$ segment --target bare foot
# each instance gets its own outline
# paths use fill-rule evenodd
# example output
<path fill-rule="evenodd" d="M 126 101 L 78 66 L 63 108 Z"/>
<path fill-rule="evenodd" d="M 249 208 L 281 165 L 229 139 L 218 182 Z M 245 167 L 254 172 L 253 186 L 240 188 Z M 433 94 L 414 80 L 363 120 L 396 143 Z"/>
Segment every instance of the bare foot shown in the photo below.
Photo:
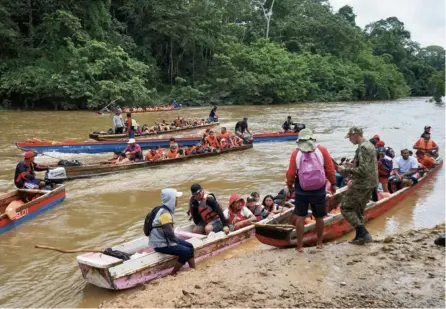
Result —
<path fill-rule="evenodd" d="M 303 248 L 302 247 L 298 248 L 296 246 L 296 250 L 301 253 L 302 251 L 303 253 Z"/>

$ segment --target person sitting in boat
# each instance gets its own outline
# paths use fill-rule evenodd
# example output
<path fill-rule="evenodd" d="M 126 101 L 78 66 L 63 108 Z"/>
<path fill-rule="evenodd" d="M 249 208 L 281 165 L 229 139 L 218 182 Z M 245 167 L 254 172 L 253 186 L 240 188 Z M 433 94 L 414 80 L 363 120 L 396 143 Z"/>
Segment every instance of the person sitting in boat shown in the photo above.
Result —
<path fill-rule="evenodd" d="M 157 252 L 179 257 L 170 275 L 174 275 L 180 270 L 183 265 L 187 262 L 190 268 L 195 268 L 194 249 L 193 245 L 190 243 L 177 237 L 174 231 L 174 218 L 175 208 L 178 207 L 178 198 L 182 196 L 183 193 L 171 188 L 166 188 L 161 191 L 161 195 L 162 205 L 154 208 L 146 217 L 144 223 L 144 233 L 149 239 L 149 246 L 153 248 Z"/>
<path fill-rule="evenodd" d="M 170 137 L 169 140 L 169 147 L 174 146 L 172 145 L 176 145 L 178 148 L 178 145 L 175 138 L 174 137 Z"/>
<path fill-rule="evenodd" d="M 120 156 L 120 152 L 115 151 L 112 157 L 110 159 L 106 160 L 111 163 L 115 163 L 118 159 Z"/>
<path fill-rule="evenodd" d="M 190 147 L 189 145 L 185 151 L 185 154 L 186 156 L 193 155 L 197 154 L 196 146 L 194 146 L 190 145 Z"/>
<path fill-rule="evenodd" d="M 123 152 L 119 154 L 117 159 L 118 160 L 114 161 L 114 164 L 118 165 L 130 163 L 133 162 L 129 159 L 129 155 L 128 155 L 124 152 Z"/>
<path fill-rule="evenodd" d="M 191 187 L 191 195 L 189 202 L 189 209 L 188 213 L 196 226 L 193 229 L 193 233 L 204 234 L 208 234 L 211 232 L 219 232 L 223 230 L 227 235 L 229 232 L 229 228 L 222 210 L 214 195 L 211 193 L 205 193 L 205 192 L 200 184 L 193 184 Z"/>
<path fill-rule="evenodd" d="M 220 145 L 219 149 L 221 150 L 223 150 L 227 149 L 232 148 L 232 146 L 224 137 L 222 140 L 221 138 Z"/>
<path fill-rule="evenodd" d="M 46 166 L 41 166 L 34 162 L 35 155 L 33 151 L 28 151 L 24 153 L 24 160 L 18 163 L 15 170 L 14 182 L 16 187 L 20 189 L 38 189 L 44 185 L 41 181 L 35 178 L 35 171 L 45 171 L 50 169 Z"/>
<path fill-rule="evenodd" d="M 274 204 L 274 197 L 271 195 L 266 195 L 263 200 L 262 203 L 262 205 L 268 213 L 269 214 L 276 214 L 280 212 L 279 209 L 279 204 L 278 206 L 275 202 Z"/>
<path fill-rule="evenodd" d="M 377 147 L 377 143 L 380 141 L 380 137 L 379 134 L 375 134 L 369 141 L 376 147 Z"/>
<path fill-rule="evenodd" d="M 438 165 L 437 161 L 429 154 L 431 153 L 425 153 L 425 152 L 421 150 L 417 150 L 416 153 L 417 160 L 421 166 L 427 170 L 431 169 Z"/>
<path fill-rule="evenodd" d="M 218 122 L 218 116 L 216 115 L 217 107 L 218 106 L 214 106 L 211 111 L 208 118 L 209 122 Z"/>
<path fill-rule="evenodd" d="M 250 225 L 250 222 L 256 222 L 257 220 L 253 213 L 245 206 L 245 200 L 238 195 L 233 193 L 230 197 L 229 202 L 229 207 L 224 211 L 224 215 L 227 223 L 229 224 L 229 228 L 231 232 L 242 228 L 246 226 Z"/>
<path fill-rule="evenodd" d="M 438 150 L 439 149 L 437 144 L 431 139 L 430 134 L 430 133 L 425 132 L 424 135 L 425 136 L 421 138 L 413 145 L 413 149 L 420 150 L 421 150 L 425 152 L 432 152 L 432 150 Z"/>
<path fill-rule="evenodd" d="M 128 157 L 131 161 L 141 161 L 143 160 L 143 156 L 141 148 L 136 142 L 134 138 L 130 138 L 128 142 L 128 146 L 126 147 L 124 151 Z"/>
<path fill-rule="evenodd" d="M 382 140 L 381 140 L 377 142 L 375 146 L 377 150 L 378 149 L 382 147 L 383 148 L 385 148 L 385 142 Z"/>
<path fill-rule="evenodd" d="M 263 205 L 257 205 L 256 198 L 252 196 L 248 196 L 246 202 L 246 207 L 253 213 L 256 218 L 257 221 L 260 221 L 266 218 L 269 214 L 268 212 Z"/>
<path fill-rule="evenodd" d="M 286 121 L 284 122 L 282 126 L 283 132 L 292 132 L 294 131 L 292 126 L 293 126 L 296 124 L 292 121 L 292 117 L 290 116 L 288 116 Z"/>
<path fill-rule="evenodd" d="M 230 140 L 231 140 L 233 147 L 238 147 L 243 146 L 243 142 L 244 143 L 243 139 L 236 135 L 235 135 L 233 136 L 232 136 Z"/>
<path fill-rule="evenodd" d="M 150 133 L 150 129 L 148 125 L 146 124 L 144 124 L 141 129 L 141 133 L 143 134 L 147 134 Z"/>
<path fill-rule="evenodd" d="M 378 178 L 384 192 L 389 192 L 388 185 L 388 180 L 391 175 L 391 173 L 393 169 L 393 163 L 391 158 L 386 155 L 386 151 L 385 147 L 381 147 L 377 149 L 378 165 Z"/>
<path fill-rule="evenodd" d="M 250 195 L 250 196 L 255 198 L 256 203 L 259 203 L 260 199 L 260 194 L 257 192 L 252 192 Z"/>
<path fill-rule="evenodd" d="M 209 136 L 207 136 L 206 140 L 209 145 L 212 149 L 216 149 L 220 147 L 220 142 L 218 140 L 216 135 L 214 131 L 210 131 L 209 134 Z"/>
<path fill-rule="evenodd" d="M 178 149 L 178 145 L 175 143 L 176 144 L 172 144 L 167 152 L 167 158 L 170 159 L 174 159 L 179 157 Z"/>
<path fill-rule="evenodd" d="M 156 148 L 152 148 L 146 153 L 145 158 L 146 161 L 157 161 L 161 159 L 161 157 L 157 151 Z"/>
<path fill-rule="evenodd" d="M 427 125 L 424 127 L 424 130 L 420 137 L 423 138 L 424 138 L 424 136 L 426 133 L 429 134 L 431 133 L 431 126 Z"/>
<path fill-rule="evenodd" d="M 231 138 L 231 134 L 227 129 L 226 127 L 222 127 L 221 130 L 220 134 L 216 137 L 220 140 L 225 139 L 229 141 Z"/>
<path fill-rule="evenodd" d="M 206 141 L 210 134 L 211 130 L 211 129 L 208 128 L 203 132 L 202 141 Z"/>
<path fill-rule="evenodd" d="M 418 170 L 418 162 L 415 157 L 411 156 L 408 149 L 402 149 L 401 152 L 401 156 L 396 159 L 393 166 L 394 170 L 393 169 L 393 174 L 389 179 L 389 184 L 393 184 L 395 184 L 398 190 L 404 187 L 410 186 L 419 182 L 415 176 Z M 390 189 L 392 186 L 390 185 Z"/>

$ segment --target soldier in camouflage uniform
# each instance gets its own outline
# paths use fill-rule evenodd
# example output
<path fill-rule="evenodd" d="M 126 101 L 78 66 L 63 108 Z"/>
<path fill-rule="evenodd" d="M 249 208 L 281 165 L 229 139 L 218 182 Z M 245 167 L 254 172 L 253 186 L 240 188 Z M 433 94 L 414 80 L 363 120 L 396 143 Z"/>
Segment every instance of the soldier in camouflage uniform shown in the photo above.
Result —
<path fill-rule="evenodd" d="M 372 240 L 371 234 L 365 229 L 364 212 L 367 204 L 371 198 L 373 190 L 378 186 L 378 170 L 375 146 L 369 141 L 363 138 L 363 129 L 356 127 L 352 127 L 346 136 L 354 145 L 358 145 L 353 163 L 349 165 L 338 167 L 338 172 L 345 177 L 351 176 L 352 182 L 343 197 L 341 205 L 341 212 L 344 217 L 356 230 L 356 237 L 349 243 L 361 245 Z"/>

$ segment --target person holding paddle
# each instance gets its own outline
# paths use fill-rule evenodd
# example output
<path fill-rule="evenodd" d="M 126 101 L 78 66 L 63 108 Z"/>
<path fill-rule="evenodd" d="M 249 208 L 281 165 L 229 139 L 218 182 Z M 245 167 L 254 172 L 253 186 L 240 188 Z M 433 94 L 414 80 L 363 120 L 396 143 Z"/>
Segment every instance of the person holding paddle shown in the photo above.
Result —
<path fill-rule="evenodd" d="M 334 194 L 336 191 L 336 181 L 334 164 L 328 151 L 325 147 L 317 144 L 312 131 L 309 129 L 303 129 L 300 133 L 297 142 L 297 148 L 292 152 L 288 169 L 286 175 L 287 185 L 290 191 L 295 187 L 295 205 L 294 212 L 297 217 L 296 224 L 297 251 L 302 252 L 303 248 L 304 220 L 308 213 L 308 208 L 311 204 L 312 215 L 316 218 L 317 248 L 322 248 L 324 225 L 323 217 L 327 215 L 326 202 L 326 179 L 331 183 L 330 191 Z"/>

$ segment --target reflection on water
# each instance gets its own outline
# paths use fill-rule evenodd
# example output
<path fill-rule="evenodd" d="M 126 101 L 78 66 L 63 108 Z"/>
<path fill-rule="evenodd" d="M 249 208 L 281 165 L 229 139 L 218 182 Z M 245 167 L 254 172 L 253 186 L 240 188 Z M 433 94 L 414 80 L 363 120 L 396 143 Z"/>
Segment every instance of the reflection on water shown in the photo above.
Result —
<path fill-rule="evenodd" d="M 67 183 L 67 198 L 63 204 L 15 229 L 0 236 L 0 306 L 19 307 L 95 307 L 102 300 L 114 297 L 117 293 L 104 290 L 85 284 L 78 269 L 74 254 L 62 254 L 33 248 L 36 243 L 66 248 L 105 248 L 142 235 L 142 221 L 148 211 L 160 203 L 160 190 L 165 187 L 173 187 L 186 193 L 176 214 L 177 224 L 187 223 L 186 213 L 188 190 L 192 183 L 199 182 L 209 191 L 214 192 L 223 206 L 227 207 L 229 195 L 234 191 L 245 196 L 256 190 L 263 195 L 278 192 L 284 184 L 285 174 L 290 154 L 295 146 L 295 142 L 255 144 L 253 149 L 218 157 L 206 158 L 169 166 L 165 166 L 89 179 L 84 179 Z M 355 148 L 344 137 L 349 126 L 355 125 L 362 126 L 367 136 L 379 133 L 385 142 L 396 150 L 412 146 L 426 124 L 432 125 L 432 138 L 440 145 L 442 156 L 444 145 L 444 106 L 425 102 L 425 98 L 388 102 L 356 103 L 331 103 L 250 107 L 220 107 L 218 111 L 222 124 L 233 130 L 235 123 L 243 117 L 248 115 L 250 128 L 256 133 L 277 131 L 289 113 L 295 120 L 304 123 L 316 132 L 318 141 L 327 147 L 334 158 L 353 155 Z M 4 125 L 5 129 L 0 136 L 0 191 L 5 192 L 13 189 L 12 179 L 15 165 L 22 155 L 12 143 L 18 140 L 35 137 L 52 140 L 86 140 L 90 131 L 108 129 L 112 124 L 112 115 L 98 115 L 91 112 L 0 112 L 0 120 Z M 444 172 L 442 169 L 423 189 L 410 196 L 390 211 L 368 224 L 368 229 L 378 236 L 417 227 L 432 226 L 444 220 Z M 193 108 L 174 112 L 139 114 L 134 116 L 142 124 L 164 119 L 169 120 L 179 115 L 190 117 L 206 117 L 211 108 Z M 238 253 L 255 248 L 262 248 L 255 239 L 201 264 L 214 263 Z M 85 162 L 91 162 L 107 158 L 108 154 L 84 154 L 74 155 L 53 153 L 49 155 L 64 159 L 72 158 Z M 47 156 L 39 156 L 36 161 L 44 163 L 53 163 L 58 160 Z M 182 136 L 199 134 L 196 132 L 184 132 Z"/>

